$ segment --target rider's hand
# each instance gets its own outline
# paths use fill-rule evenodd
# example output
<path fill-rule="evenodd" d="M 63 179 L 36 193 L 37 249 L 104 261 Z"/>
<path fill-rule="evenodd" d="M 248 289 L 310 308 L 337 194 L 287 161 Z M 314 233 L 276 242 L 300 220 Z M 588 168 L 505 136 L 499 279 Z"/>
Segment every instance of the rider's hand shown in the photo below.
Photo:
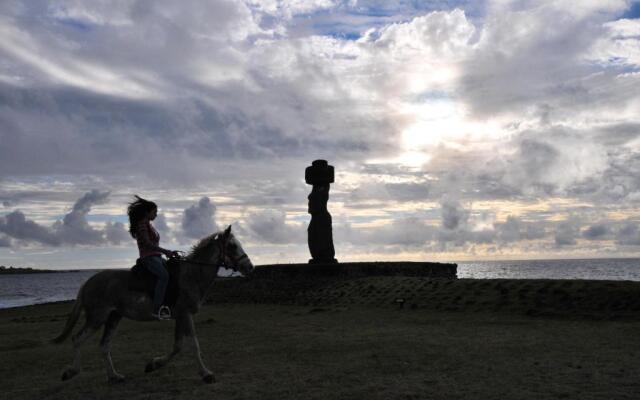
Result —
<path fill-rule="evenodd" d="M 176 252 L 175 251 L 167 250 L 163 250 L 162 252 L 165 256 L 165 257 L 169 258 L 173 258 L 174 257 Z"/>

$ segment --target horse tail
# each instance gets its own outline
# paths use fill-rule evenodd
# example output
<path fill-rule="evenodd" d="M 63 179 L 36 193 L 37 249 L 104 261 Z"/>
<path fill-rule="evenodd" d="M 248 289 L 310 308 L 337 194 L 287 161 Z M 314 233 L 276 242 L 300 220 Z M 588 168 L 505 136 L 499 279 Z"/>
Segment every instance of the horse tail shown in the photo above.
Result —
<path fill-rule="evenodd" d="M 63 332 L 55 338 L 49 341 L 53 344 L 59 344 L 65 341 L 66 339 L 72 331 L 80 316 L 82 309 L 82 303 L 81 298 L 82 292 L 84 285 L 80 288 L 74 306 L 66 322 Z"/>

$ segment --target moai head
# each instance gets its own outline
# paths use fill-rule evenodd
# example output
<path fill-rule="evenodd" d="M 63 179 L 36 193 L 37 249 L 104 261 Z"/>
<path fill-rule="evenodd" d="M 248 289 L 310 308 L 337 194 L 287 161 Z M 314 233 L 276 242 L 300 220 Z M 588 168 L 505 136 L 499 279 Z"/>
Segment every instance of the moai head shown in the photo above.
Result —
<path fill-rule="evenodd" d="M 307 167 L 305 171 L 305 180 L 307 184 L 317 186 L 315 185 L 327 186 L 334 182 L 334 167 L 328 164 L 327 160 L 314 160 L 311 166 Z"/>

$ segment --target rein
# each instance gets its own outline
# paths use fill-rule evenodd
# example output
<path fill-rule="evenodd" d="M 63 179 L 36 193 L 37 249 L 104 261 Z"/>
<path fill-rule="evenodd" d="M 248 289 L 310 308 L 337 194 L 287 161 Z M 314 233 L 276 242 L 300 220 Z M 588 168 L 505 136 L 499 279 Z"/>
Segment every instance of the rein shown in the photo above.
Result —
<path fill-rule="evenodd" d="M 187 260 L 186 258 L 180 257 L 175 257 L 177 258 L 172 258 L 179 262 L 182 262 L 192 264 L 208 266 L 220 267 L 224 266 L 224 262 L 216 263 L 207 263 Z"/>
<path fill-rule="evenodd" d="M 225 244 L 218 241 L 219 247 L 219 260 L 215 263 L 207 263 L 195 261 L 187 260 L 185 256 L 177 257 L 176 258 L 177 261 L 182 262 L 199 265 L 208 266 L 227 268 L 225 262 L 226 256 L 226 248 Z M 241 260 L 248 257 L 245 252 L 237 261 Z M 237 273 L 238 270 L 234 268 L 230 268 Z"/>
<path fill-rule="evenodd" d="M 173 258 L 179 262 L 183 262 L 191 264 L 207 266 L 220 267 L 225 267 L 225 262 L 224 262 L 226 255 L 225 248 L 224 244 L 220 244 L 219 247 L 220 251 L 219 252 L 220 255 L 216 263 L 208 263 L 196 261 L 188 260 L 185 256 L 183 251 L 178 252 L 182 254 L 178 257 Z"/>

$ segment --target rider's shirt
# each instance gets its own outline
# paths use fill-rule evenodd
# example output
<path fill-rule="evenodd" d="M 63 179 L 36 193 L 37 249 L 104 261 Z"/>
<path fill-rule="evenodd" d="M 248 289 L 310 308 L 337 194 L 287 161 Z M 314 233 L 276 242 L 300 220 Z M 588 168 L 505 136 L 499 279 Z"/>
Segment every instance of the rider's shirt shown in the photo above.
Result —
<path fill-rule="evenodd" d="M 151 224 L 149 220 L 141 220 L 136 226 L 136 238 L 139 251 L 139 258 L 163 254 L 158 249 L 159 246 L 160 236 L 156 230 Z"/>

